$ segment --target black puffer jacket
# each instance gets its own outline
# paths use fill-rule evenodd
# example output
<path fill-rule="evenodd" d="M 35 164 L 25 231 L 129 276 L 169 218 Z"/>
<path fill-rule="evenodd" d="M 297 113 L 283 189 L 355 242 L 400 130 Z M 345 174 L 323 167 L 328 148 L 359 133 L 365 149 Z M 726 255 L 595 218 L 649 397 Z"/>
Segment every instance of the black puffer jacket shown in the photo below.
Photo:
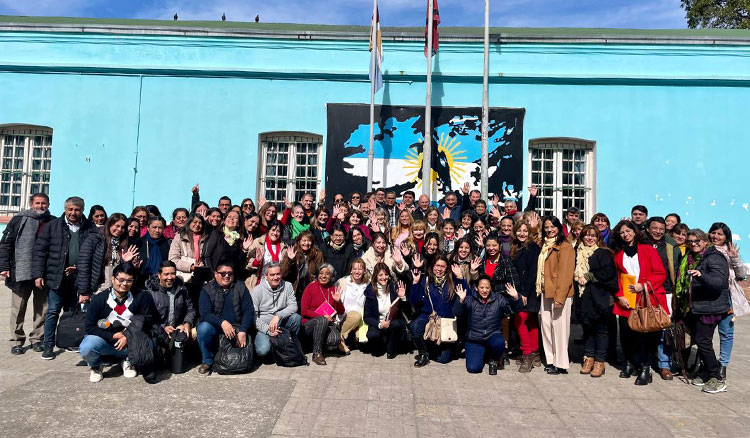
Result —
<path fill-rule="evenodd" d="M 454 314 L 459 318 L 466 318 L 467 323 L 466 340 L 471 341 L 485 341 L 491 336 L 496 333 L 502 333 L 502 328 L 501 323 L 502 319 L 518 310 L 522 304 L 520 297 L 516 300 L 508 300 L 497 292 L 491 291 L 486 303 L 482 301 L 482 299 L 477 291 L 470 290 L 466 292 L 471 296 L 467 296 L 463 304 L 458 299 L 454 305 Z"/>
<path fill-rule="evenodd" d="M 195 307 L 181 278 L 176 277 L 174 287 L 176 291 L 175 296 L 174 310 L 175 314 L 175 326 L 187 323 L 192 327 L 195 327 L 195 322 L 196 312 Z M 169 315 L 169 298 L 168 294 L 160 289 L 158 275 L 155 275 L 146 280 L 144 290 L 149 292 L 153 299 L 157 311 L 160 317 L 159 321 L 154 322 L 162 327 L 167 326 Z"/>
<path fill-rule="evenodd" d="M 729 265 L 725 257 L 714 247 L 710 247 L 706 252 L 703 258 L 697 266 L 697 270 L 701 272 L 701 276 L 692 277 L 692 303 L 691 310 L 693 314 L 700 315 L 710 315 L 723 314 L 729 311 L 731 307 L 730 295 L 728 279 L 729 277 Z"/>
<path fill-rule="evenodd" d="M 527 298 L 527 304 L 521 307 L 520 311 L 532 313 L 540 311 L 540 298 L 536 292 L 536 280 L 538 265 L 538 260 L 541 249 L 536 243 L 530 242 L 526 247 L 520 248 L 513 258 L 513 262 L 519 278 L 519 282 L 516 286 L 517 292 Z"/>
<path fill-rule="evenodd" d="M 68 253 L 71 234 L 64 217 L 53 219 L 45 228 L 42 233 L 37 239 L 35 245 L 32 269 L 34 278 L 44 278 L 47 287 L 51 289 L 58 289 L 62 282 Z M 79 241 L 81 248 L 90 234 L 100 234 L 95 225 L 87 219 L 83 219 L 79 231 Z"/>
<path fill-rule="evenodd" d="M 79 295 L 88 295 L 97 290 L 99 286 L 104 280 L 104 267 L 106 255 L 106 244 L 104 236 L 100 233 L 91 233 L 81 247 L 78 259 L 77 268 L 78 275 L 76 284 Z"/>

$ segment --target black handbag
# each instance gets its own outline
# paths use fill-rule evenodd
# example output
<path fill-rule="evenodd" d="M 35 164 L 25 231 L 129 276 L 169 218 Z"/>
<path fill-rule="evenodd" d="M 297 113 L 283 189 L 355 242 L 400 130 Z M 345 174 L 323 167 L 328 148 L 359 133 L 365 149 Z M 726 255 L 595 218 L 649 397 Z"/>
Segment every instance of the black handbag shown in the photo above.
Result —
<path fill-rule="evenodd" d="M 289 367 L 295 367 L 309 364 L 306 357 L 303 352 L 301 344 L 295 333 L 285 328 L 278 328 L 279 333 L 275 336 L 270 337 L 271 351 L 275 362 L 278 366 Z"/>
<path fill-rule="evenodd" d="M 185 350 L 188 340 L 188 336 L 180 330 L 175 330 L 170 340 L 169 357 L 170 368 L 173 374 L 180 374 L 186 372 L 185 361 Z"/>
<path fill-rule="evenodd" d="M 247 341 L 245 347 L 240 347 L 236 345 L 237 336 L 230 340 L 223 333 L 220 337 L 218 349 L 214 357 L 213 370 L 219 374 L 237 374 L 246 373 L 250 371 L 252 367 L 253 355 L 253 348 L 250 336 L 247 336 Z M 234 325 L 235 332 L 239 333 L 239 327 Z"/>
<path fill-rule="evenodd" d="M 57 347 L 62 349 L 77 348 L 80 344 L 85 336 L 85 328 L 86 310 L 81 306 L 75 306 L 72 310 L 64 312 L 61 316 L 57 326 L 57 330 L 55 340 Z"/>

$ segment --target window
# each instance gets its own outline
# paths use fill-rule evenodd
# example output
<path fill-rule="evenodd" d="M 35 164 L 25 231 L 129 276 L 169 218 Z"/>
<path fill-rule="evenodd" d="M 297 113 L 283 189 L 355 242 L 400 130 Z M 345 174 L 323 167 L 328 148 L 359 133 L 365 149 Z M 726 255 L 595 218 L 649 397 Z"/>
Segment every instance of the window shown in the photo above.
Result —
<path fill-rule="evenodd" d="M 257 194 L 264 196 L 268 202 L 275 202 L 281 209 L 283 205 L 283 198 L 286 197 L 291 200 L 300 201 L 304 193 L 317 193 L 320 183 L 320 156 L 321 152 L 322 136 L 308 133 L 282 132 L 261 135 L 260 159 L 260 186 Z"/>
<path fill-rule="evenodd" d="M 0 213 L 13 213 L 29 208 L 29 197 L 37 192 L 49 193 L 49 187 L 51 163 L 52 130 L 48 128 L 24 125 L 0 127 Z"/>
<path fill-rule="evenodd" d="M 595 213 L 595 142 L 586 140 L 563 138 L 544 138 L 531 140 L 529 144 L 530 176 L 531 184 L 536 184 L 539 188 L 537 211 L 542 215 L 554 215 L 562 220 L 564 212 L 571 206 L 575 206 L 581 210 L 580 219 L 586 223 L 589 217 Z"/>

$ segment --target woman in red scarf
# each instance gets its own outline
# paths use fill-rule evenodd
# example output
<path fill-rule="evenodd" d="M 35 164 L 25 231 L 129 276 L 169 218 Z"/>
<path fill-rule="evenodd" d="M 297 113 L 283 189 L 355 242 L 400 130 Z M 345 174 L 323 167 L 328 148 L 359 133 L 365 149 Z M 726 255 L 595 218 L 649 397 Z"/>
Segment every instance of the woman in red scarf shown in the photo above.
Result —
<path fill-rule="evenodd" d="M 282 257 L 287 248 L 286 244 L 281 240 L 281 224 L 278 222 L 272 222 L 268 229 L 267 233 L 254 240 L 247 252 L 247 261 L 246 270 L 250 273 L 245 283 L 249 291 L 258 284 L 265 274 L 265 267 L 271 262 L 281 263 Z"/>

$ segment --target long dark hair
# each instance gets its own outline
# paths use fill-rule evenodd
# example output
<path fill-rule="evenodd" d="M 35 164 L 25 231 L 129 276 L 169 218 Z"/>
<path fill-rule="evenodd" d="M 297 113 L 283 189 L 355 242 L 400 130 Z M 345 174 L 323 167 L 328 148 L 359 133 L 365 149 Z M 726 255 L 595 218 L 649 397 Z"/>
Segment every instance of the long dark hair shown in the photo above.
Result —
<path fill-rule="evenodd" d="M 721 229 L 726 237 L 725 245 L 729 246 L 732 242 L 732 234 L 731 230 L 728 225 L 722 222 L 715 222 L 710 226 L 708 233 L 709 234 L 717 230 Z"/>
<path fill-rule="evenodd" d="M 190 224 L 197 219 L 200 221 L 201 227 L 201 233 L 200 231 L 201 240 L 205 237 L 207 233 L 206 222 L 202 217 L 196 213 L 192 213 L 188 218 L 184 227 L 180 232 L 180 238 L 187 240 L 192 242 L 192 238 L 194 234 L 190 228 Z"/>
<path fill-rule="evenodd" d="M 129 222 L 127 217 L 121 213 L 114 213 L 106 220 L 104 232 L 106 248 L 105 255 L 105 264 L 111 262 L 112 244 L 112 235 L 110 229 L 112 225 L 119 221 L 125 221 L 125 228 L 123 234 L 119 239 L 119 242 L 117 248 L 121 251 L 127 249 L 128 241 L 128 232 L 127 227 Z"/>
<path fill-rule="evenodd" d="M 616 253 L 623 250 L 627 246 L 629 246 L 622 238 L 620 235 L 620 231 L 624 226 L 630 229 L 635 233 L 633 244 L 637 245 L 642 243 L 640 230 L 636 224 L 630 220 L 625 219 L 621 221 L 617 224 L 613 230 L 613 235 L 611 239 L 613 251 Z"/>
<path fill-rule="evenodd" d="M 551 216 L 546 216 L 542 218 L 541 222 L 542 226 L 542 234 L 546 240 L 546 233 L 544 230 L 546 221 L 550 221 L 555 228 L 557 228 L 558 232 L 555 242 L 556 245 L 560 245 L 566 238 L 564 234 L 563 227 L 560 221 L 557 217 L 550 215 Z"/>
<path fill-rule="evenodd" d="M 472 243 L 469 237 L 465 236 L 464 237 L 457 239 L 454 244 L 454 248 L 448 257 L 451 262 L 459 262 L 459 257 L 458 250 L 462 243 L 467 243 L 469 246 L 469 255 L 467 261 L 471 261 L 475 255 L 473 249 Z"/>
<path fill-rule="evenodd" d="M 380 271 L 383 271 L 387 273 L 389 277 L 388 282 L 386 285 L 386 292 L 387 294 L 394 279 L 390 269 L 385 263 L 379 262 L 373 267 L 373 271 L 371 279 L 371 284 L 373 291 L 376 296 L 378 295 L 378 285 L 377 278 Z M 356 260 L 361 260 L 360 258 Z"/>
<path fill-rule="evenodd" d="M 433 270 L 435 264 L 439 261 L 443 261 L 446 265 L 445 280 L 445 284 L 447 287 L 449 296 L 448 301 L 452 300 L 455 295 L 455 289 L 453 279 L 453 274 L 451 270 L 452 263 L 443 255 L 441 254 L 436 256 L 429 266 L 427 270 L 427 275 L 426 284 L 429 289 L 429 282 L 433 281 L 435 277 Z M 427 288 L 427 291 L 424 293 L 429 293 Z"/>

